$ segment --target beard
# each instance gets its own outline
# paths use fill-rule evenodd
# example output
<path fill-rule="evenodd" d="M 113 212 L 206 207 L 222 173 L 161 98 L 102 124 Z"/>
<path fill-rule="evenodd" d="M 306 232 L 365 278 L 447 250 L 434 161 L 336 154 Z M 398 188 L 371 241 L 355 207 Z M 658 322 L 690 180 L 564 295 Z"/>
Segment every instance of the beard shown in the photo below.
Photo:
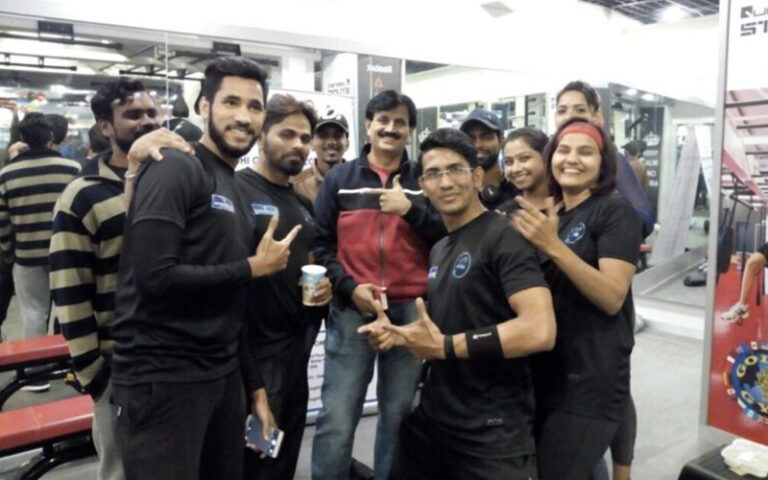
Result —
<path fill-rule="evenodd" d="M 488 157 L 482 158 L 478 156 L 478 161 L 479 165 L 483 168 L 483 170 L 487 171 L 492 168 L 496 164 L 498 164 L 499 151 L 491 153 Z"/>
<path fill-rule="evenodd" d="M 154 125 L 153 125 L 149 125 L 144 128 L 135 134 L 131 137 L 126 138 L 116 135 L 115 141 L 118 146 L 123 152 L 127 154 L 131 148 L 134 142 L 142 136 L 155 130 L 159 127 Z"/>
<path fill-rule="evenodd" d="M 215 125 L 213 121 L 213 112 L 211 111 L 208 120 L 208 129 L 209 135 L 221 154 L 225 155 L 231 158 L 239 158 L 244 156 L 250 151 L 257 140 L 256 135 L 252 128 L 248 127 L 245 127 L 252 136 L 252 138 L 247 147 L 240 148 L 232 146 L 224 139 L 223 134 Z M 231 127 L 231 126 L 224 129 L 240 128 L 242 127 Z"/>
<path fill-rule="evenodd" d="M 271 167 L 276 169 L 288 176 L 292 176 L 297 174 L 302 171 L 306 158 L 299 153 L 285 153 L 281 154 L 273 149 L 269 142 L 264 142 L 263 148 L 265 159 L 270 165 Z"/>

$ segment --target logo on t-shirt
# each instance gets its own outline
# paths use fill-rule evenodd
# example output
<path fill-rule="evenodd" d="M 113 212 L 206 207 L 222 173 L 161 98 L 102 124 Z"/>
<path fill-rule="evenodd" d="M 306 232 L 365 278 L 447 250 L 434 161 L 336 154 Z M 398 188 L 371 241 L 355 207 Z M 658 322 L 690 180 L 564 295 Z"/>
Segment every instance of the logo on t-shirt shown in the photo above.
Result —
<path fill-rule="evenodd" d="M 586 225 L 582 222 L 570 229 L 565 236 L 564 241 L 567 244 L 571 245 L 576 243 L 583 238 L 586 232 Z"/>
<path fill-rule="evenodd" d="M 223 210 L 235 214 L 234 203 L 228 198 L 222 195 L 218 194 L 211 194 L 211 208 L 219 210 Z"/>
<path fill-rule="evenodd" d="M 462 252 L 457 258 L 453 266 L 452 274 L 455 278 L 459 279 L 465 276 L 469 272 L 471 264 L 471 255 L 467 252 Z"/>
<path fill-rule="evenodd" d="M 258 216 L 262 215 L 267 216 L 279 216 L 279 211 L 277 207 L 273 205 L 267 204 L 251 203 L 252 210 L 254 215 Z"/>
<path fill-rule="evenodd" d="M 433 279 L 437 277 L 438 269 L 440 267 L 436 266 L 431 266 L 429 271 L 428 274 L 428 279 Z"/>

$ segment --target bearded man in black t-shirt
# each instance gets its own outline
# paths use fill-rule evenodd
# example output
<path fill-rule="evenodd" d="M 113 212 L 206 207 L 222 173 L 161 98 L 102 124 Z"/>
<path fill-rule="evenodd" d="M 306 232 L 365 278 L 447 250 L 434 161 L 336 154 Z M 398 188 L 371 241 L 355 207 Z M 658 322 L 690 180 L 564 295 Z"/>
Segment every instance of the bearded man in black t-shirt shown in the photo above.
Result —
<path fill-rule="evenodd" d="M 280 242 L 272 238 L 278 223 L 275 217 L 253 253 L 252 221 L 235 185 L 234 168 L 239 158 L 250 150 L 260 133 L 267 94 L 266 72 L 255 62 L 239 57 L 217 59 L 206 68 L 200 107 L 207 126 L 201 141 L 193 145 L 194 156 L 181 150 L 163 149 L 161 162 L 132 162 L 134 148 L 154 141 L 145 135 L 131 147 L 125 190 L 133 195 L 127 215 L 116 297 L 116 317 L 111 331 L 116 345 L 111 368 L 114 385 L 112 400 L 117 409 L 115 436 L 124 461 L 126 479 L 242 480 L 245 385 L 255 413 L 266 427 L 272 423 L 265 387 L 251 356 L 238 354 L 247 349 L 248 335 L 244 335 L 248 288 L 253 278 L 270 275 L 287 267 L 290 244 L 302 227 L 297 226 Z"/>
<path fill-rule="evenodd" d="M 484 209 L 478 196 L 484 170 L 478 166 L 476 150 L 468 136 L 456 130 L 438 129 L 421 144 L 421 188 L 440 214 L 449 233 L 434 246 L 430 254 L 428 309 L 417 299 L 420 320 L 405 326 L 392 326 L 379 306 L 377 319 L 358 331 L 367 335 L 373 347 L 383 351 L 396 345 L 407 346 L 415 356 L 428 360 L 419 405 L 401 425 L 398 449 L 390 479 L 531 479 L 537 477 L 532 425 L 534 404 L 531 378 L 527 357 L 531 353 L 552 349 L 555 337 L 555 323 L 551 296 L 530 245 L 511 229 L 503 217 Z"/>
<path fill-rule="evenodd" d="M 271 408 L 278 427 L 285 433 L 279 456 L 275 458 L 261 458 L 258 452 L 246 451 L 244 478 L 248 480 L 294 478 L 305 425 L 309 395 L 307 373 L 308 359 L 322 320 L 327 314 L 331 295 L 331 283 L 326 277 L 322 280 L 308 306 L 302 303 L 301 267 L 312 263 L 310 248 L 315 237 L 315 223 L 312 204 L 309 199 L 297 193 L 288 179 L 300 171 L 307 158 L 317 118 L 312 106 L 289 95 L 275 93 L 268 102 L 260 142 L 260 155 L 254 167 L 238 171 L 235 179 L 241 197 L 249 207 L 255 226 L 253 234 L 255 243 L 263 237 L 272 218 L 279 217 L 280 222 L 275 234 L 281 238 L 297 225 L 301 225 L 301 231 L 292 244 L 287 269 L 251 283 L 249 298 L 251 313 L 249 317 L 250 353 L 261 371 Z"/>

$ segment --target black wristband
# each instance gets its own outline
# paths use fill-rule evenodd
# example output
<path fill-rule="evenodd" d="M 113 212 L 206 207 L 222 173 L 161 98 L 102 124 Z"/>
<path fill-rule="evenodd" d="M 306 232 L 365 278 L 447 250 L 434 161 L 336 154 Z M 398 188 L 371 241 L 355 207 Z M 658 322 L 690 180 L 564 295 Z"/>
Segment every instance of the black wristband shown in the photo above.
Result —
<path fill-rule="evenodd" d="M 444 335 L 444 341 L 445 359 L 447 360 L 456 358 L 455 349 L 454 351 L 453 335 Z"/>
<path fill-rule="evenodd" d="M 469 358 L 473 360 L 478 359 L 504 359 L 503 351 L 498 333 L 497 325 L 484 328 L 465 332 L 466 342 Z"/>

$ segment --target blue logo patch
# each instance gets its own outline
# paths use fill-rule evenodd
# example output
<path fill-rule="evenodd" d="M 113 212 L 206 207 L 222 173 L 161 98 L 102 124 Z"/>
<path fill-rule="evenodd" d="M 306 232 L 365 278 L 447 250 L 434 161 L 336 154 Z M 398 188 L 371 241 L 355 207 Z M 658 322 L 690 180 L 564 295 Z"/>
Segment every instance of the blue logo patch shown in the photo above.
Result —
<path fill-rule="evenodd" d="M 565 243 L 570 245 L 574 244 L 584 237 L 586 230 L 586 226 L 584 223 L 580 223 L 569 230 L 564 239 Z"/>
<path fill-rule="evenodd" d="M 428 279 L 432 279 L 436 278 L 438 271 L 439 266 L 431 266 L 428 275 Z"/>
<path fill-rule="evenodd" d="M 232 201 L 226 197 L 222 195 L 216 194 L 211 194 L 211 208 L 219 210 L 223 210 L 234 214 L 235 212 L 234 205 Z"/>
<path fill-rule="evenodd" d="M 277 207 L 273 205 L 267 204 L 252 203 L 251 205 L 253 214 L 257 216 L 263 215 L 266 216 L 279 216 L 279 211 Z"/>
<path fill-rule="evenodd" d="M 452 274 L 455 278 L 459 279 L 464 277 L 469 272 L 471 265 L 471 255 L 467 252 L 462 252 L 457 258 L 453 266 Z"/>

